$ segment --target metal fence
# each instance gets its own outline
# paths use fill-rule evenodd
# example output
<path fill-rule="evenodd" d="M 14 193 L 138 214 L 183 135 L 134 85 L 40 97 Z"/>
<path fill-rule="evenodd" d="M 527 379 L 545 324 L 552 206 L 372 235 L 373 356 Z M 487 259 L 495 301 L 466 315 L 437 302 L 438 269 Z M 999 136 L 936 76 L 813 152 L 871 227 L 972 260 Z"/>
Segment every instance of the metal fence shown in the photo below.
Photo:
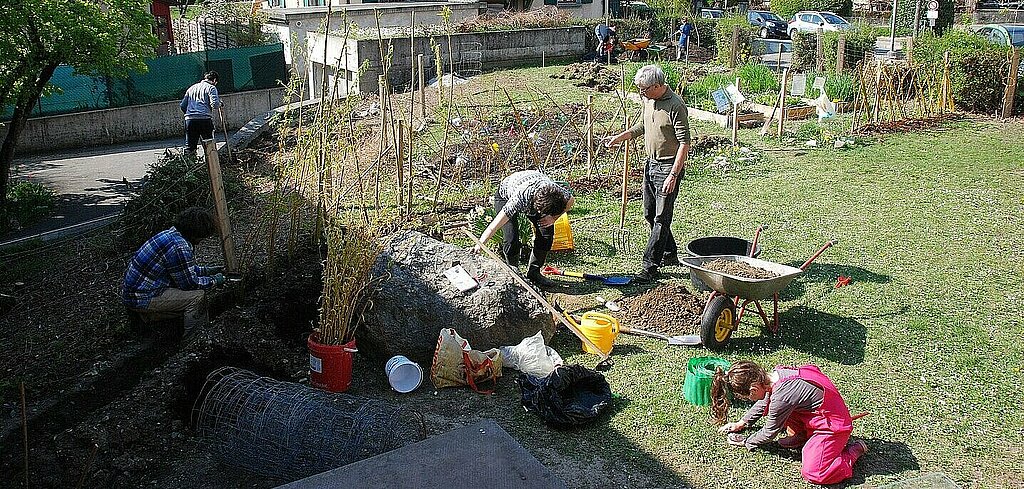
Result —
<path fill-rule="evenodd" d="M 218 92 L 229 93 L 278 87 L 288 79 L 282 43 L 212 50 L 152 58 L 146 61 L 148 69 L 145 73 L 134 73 L 125 78 L 82 75 L 69 66 L 59 66 L 49 83 L 56 88 L 52 94 L 42 97 L 30 116 L 46 116 L 175 100 L 180 100 L 187 88 L 201 79 L 205 71 L 214 70 L 219 74 Z M 6 106 L 0 114 L 0 119 L 9 120 L 13 113 L 13 106 Z"/>

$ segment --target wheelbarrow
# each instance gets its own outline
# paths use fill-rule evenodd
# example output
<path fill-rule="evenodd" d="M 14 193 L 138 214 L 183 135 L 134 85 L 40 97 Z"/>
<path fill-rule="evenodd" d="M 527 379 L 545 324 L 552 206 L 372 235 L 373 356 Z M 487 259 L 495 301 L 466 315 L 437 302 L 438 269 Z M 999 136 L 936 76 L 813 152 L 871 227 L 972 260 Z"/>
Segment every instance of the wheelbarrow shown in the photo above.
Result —
<path fill-rule="evenodd" d="M 624 49 L 628 54 L 628 59 L 632 60 L 637 53 L 645 51 L 651 44 L 651 40 L 646 38 L 635 38 L 623 42 L 622 45 Z"/>
<path fill-rule="evenodd" d="M 750 306 L 762 319 L 767 330 L 774 335 L 780 330 L 778 311 L 779 292 L 804 272 L 809 265 L 828 248 L 837 243 L 833 240 L 826 243 L 799 268 L 741 255 L 718 255 L 680 258 L 681 262 L 690 268 L 690 273 L 695 275 L 712 290 L 703 311 L 700 328 L 700 336 L 703 344 L 712 350 L 721 350 L 731 337 Z M 762 279 L 743 277 L 705 268 L 704 264 L 718 259 L 740 262 L 772 272 L 777 276 L 772 278 Z M 767 314 L 760 301 L 771 297 L 773 304 L 773 312 L 771 318 Z"/>

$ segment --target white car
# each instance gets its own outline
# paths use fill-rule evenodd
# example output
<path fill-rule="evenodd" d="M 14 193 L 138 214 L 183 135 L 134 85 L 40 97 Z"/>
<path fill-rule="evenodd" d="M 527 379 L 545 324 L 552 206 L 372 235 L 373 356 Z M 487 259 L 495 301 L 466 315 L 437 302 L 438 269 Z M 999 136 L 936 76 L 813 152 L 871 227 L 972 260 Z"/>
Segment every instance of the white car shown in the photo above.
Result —
<path fill-rule="evenodd" d="M 802 11 L 795 14 L 788 24 L 788 32 L 791 38 L 796 32 L 805 33 L 811 33 L 816 32 L 818 28 L 828 31 L 835 31 L 851 29 L 854 27 L 848 21 L 833 13 L 829 12 L 807 11 Z"/>

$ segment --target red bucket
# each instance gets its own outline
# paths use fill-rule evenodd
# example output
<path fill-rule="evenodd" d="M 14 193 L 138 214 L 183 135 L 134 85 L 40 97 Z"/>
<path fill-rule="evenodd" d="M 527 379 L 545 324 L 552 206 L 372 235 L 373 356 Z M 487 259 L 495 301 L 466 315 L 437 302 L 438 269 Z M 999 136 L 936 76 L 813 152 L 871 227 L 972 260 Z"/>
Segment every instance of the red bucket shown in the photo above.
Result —
<path fill-rule="evenodd" d="M 310 354 L 310 381 L 312 386 L 332 392 L 344 392 L 350 387 L 352 372 L 352 363 L 353 353 L 357 351 L 355 339 L 344 345 L 327 345 L 319 343 L 315 332 L 308 337 L 307 344 Z"/>

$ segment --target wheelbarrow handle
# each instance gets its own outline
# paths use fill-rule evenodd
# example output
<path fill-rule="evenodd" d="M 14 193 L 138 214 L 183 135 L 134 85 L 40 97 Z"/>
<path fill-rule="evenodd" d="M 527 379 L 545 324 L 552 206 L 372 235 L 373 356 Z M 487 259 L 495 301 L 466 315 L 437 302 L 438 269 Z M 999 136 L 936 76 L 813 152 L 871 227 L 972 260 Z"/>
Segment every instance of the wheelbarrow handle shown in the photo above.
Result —
<path fill-rule="evenodd" d="M 756 252 L 759 242 L 759 238 L 761 234 L 764 229 L 764 225 L 759 225 L 756 230 L 749 254 L 749 257 L 753 257 Z"/>
<path fill-rule="evenodd" d="M 800 267 L 801 270 L 806 270 L 807 267 L 826 250 L 834 245 L 838 243 L 838 240 L 831 240 L 827 242 L 813 255 L 802 265 Z"/>

